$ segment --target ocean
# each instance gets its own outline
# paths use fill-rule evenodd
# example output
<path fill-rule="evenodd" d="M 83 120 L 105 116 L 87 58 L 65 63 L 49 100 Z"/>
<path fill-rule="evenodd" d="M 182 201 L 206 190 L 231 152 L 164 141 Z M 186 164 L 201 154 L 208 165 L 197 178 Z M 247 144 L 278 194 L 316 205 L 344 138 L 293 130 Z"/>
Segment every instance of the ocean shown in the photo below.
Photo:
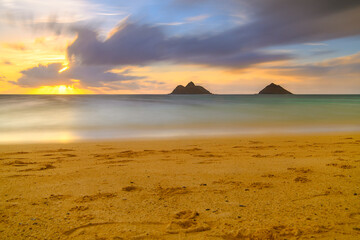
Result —
<path fill-rule="evenodd" d="M 360 95 L 0 95 L 0 144 L 6 144 L 52 142 L 70 142 L 86 140 L 99 140 L 149 138 L 156 138 L 197 136 L 269 134 L 288 134 L 346 132 L 360 131 Z"/>

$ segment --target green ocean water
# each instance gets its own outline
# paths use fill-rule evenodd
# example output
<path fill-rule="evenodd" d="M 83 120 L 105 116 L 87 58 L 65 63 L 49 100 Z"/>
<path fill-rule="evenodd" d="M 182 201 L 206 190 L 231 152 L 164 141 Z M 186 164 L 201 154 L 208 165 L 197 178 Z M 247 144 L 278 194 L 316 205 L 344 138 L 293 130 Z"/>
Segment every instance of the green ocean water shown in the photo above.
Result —
<path fill-rule="evenodd" d="M 286 134 L 346 132 L 360 132 L 360 95 L 0 95 L 0 143 L 47 142 L 68 142 L 85 140 L 106 139 L 153 138 L 176 137 L 226 135 L 273 134 Z"/>

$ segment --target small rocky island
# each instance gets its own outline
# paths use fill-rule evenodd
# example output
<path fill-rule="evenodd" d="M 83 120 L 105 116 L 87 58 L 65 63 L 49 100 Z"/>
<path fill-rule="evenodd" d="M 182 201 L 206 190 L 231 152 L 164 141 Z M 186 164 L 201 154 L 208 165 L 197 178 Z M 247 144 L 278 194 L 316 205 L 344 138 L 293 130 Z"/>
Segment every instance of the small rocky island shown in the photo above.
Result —
<path fill-rule="evenodd" d="M 273 83 L 271 83 L 271 84 L 267 86 L 262 90 L 258 93 L 261 94 L 293 94 L 279 85 L 277 85 Z"/>
<path fill-rule="evenodd" d="M 204 88 L 205 87 L 195 85 L 193 82 L 189 82 L 185 87 L 181 85 L 179 85 L 175 88 L 171 94 L 213 94 Z"/>

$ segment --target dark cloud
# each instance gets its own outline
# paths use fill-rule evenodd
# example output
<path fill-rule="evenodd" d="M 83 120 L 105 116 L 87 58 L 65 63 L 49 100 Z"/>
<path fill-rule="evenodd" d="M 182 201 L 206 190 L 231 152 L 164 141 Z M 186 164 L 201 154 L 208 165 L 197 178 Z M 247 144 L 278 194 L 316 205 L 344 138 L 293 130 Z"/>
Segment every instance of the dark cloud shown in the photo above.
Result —
<path fill-rule="evenodd" d="M 75 57 L 81 59 L 81 63 L 89 65 L 98 64 L 111 65 L 139 65 L 146 64 L 153 61 L 158 61 L 166 59 L 164 55 L 165 49 L 163 47 L 166 42 L 165 36 L 161 31 L 159 27 L 152 27 L 144 25 L 140 26 L 133 24 L 127 24 L 118 27 L 114 34 L 109 38 L 102 42 L 97 39 L 97 35 L 93 30 L 82 29 L 78 31 L 78 36 L 74 43 L 68 47 L 68 54 L 69 58 Z"/>
<path fill-rule="evenodd" d="M 249 3 L 252 10 L 256 18 L 253 22 L 243 27 L 230 31 L 240 42 L 248 42 L 247 48 L 255 48 L 279 45 L 321 41 L 352 36 L 360 34 L 360 25 L 353 24 L 360 21 L 360 1 L 352 0 L 343 1 L 329 0 L 297 0 L 293 1 L 281 0 L 256 0 Z M 244 34 L 236 34 L 238 33 L 246 33 Z"/>
<path fill-rule="evenodd" d="M 167 37 L 160 26 L 153 26 L 130 23 L 123 24 L 117 28 L 114 34 L 104 41 L 100 41 L 94 31 L 82 29 L 74 43 L 68 47 L 68 56 L 86 65 L 144 65 L 159 61 L 172 61 L 178 63 L 188 63 L 235 68 L 240 68 L 259 63 L 290 59 L 295 56 L 287 54 L 276 54 L 264 51 L 266 48 L 282 45 L 321 41 L 358 35 L 360 34 L 360 25 L 355 23 L 360 22 L 360 1 L 354 0 L 341 1 L 333 0 L 298 0 L 294 1 L 282 0 L 256 0 L 252 1 L 231 1 L 238 6 L 247 6 L 253 19 L 248 23 L 220 33 L 197 36 L 191 36 Z"/>
<path fill-rule="evenodd" d="M 74 43 L 68 47 L 68 55 L 70 59 L 75 60 L 85 65 L 144 65 L 159 61 L 164 61 L 166 60 L 178 63 L 190 63 L 215 66 L 234 67 L 239 68 L 258 63 L 288 59 L 292 57 L 291 55 L 266 53 L 265 51 L 236 51 L 229 45 L 222 42 L 215 38 L 211 39 L 193 38 L 180 37 L 174 38 L 166 38 L 160 27 L 156 26 L 143 25 L 139 25 L 131 23 L 125 23 L 116 30 L 114 34 L 104 41 L 98 40 L 97 35 L 94 31 L 83 29 L 79 31 L 78 36 Z"/>
<path fill-rule="evenodd" d="M 264 52 L 258 52 L 252 51 L 254 52 L 250 52 L 241 54 L 229 54 L 222 56 L 220 55 L 219 57 L 213 56 L 208 57 L 204 56 L 194 56 L 178 58 L 177 62 L 184 63 L 189 63 L 202 65 L 209 66 L 218 66 L 230 68 L 245 68 L 255 64 L 291 59 L 291 54 L 272 54 Z"/>
<path fill-rule="evenodd" d="M 246 2 L 242 1 L 237 1 L 243 3 L 249 11 L 252 19 L 248 24 L 237 27 L 213 36 L 196 38 L 189 38 L 184 41 L 185 51 L 207 51 L 210 46 L 211 49 L 215 48 L 221 53 L 239 51 L 249 51 L 269 47 L 282 45 L 321 41 L 358 35 L 360 34 L 360 25 L 354 23 L 360 21 L 360 1 L 352 0 L 347 1 L 325 0 L 296 0 L 292 1 L 284 0 L 255 0 Z"/>
<path fill-rule="evenodd" d="M 60 62 L 47 65 L 41 65 L 22 71 L 23 76 L 16 82 L 11 83 L 24 87 L 54 86 L 57 85 L 69 85 L 74 84 L 74 80 L 80 80 L 81 87 L 104 87 L 113 89 L 121 88 L 122 85 L 130 85 L 134 86 L 136 85 L 135 81 L 144 78 L 130 75 L 131 71 L 127 70 L 118 73 L 108 72 L 112 69 L 107 66 L 92 66 L 76 65 L 70 66 L 70 68 L 60 73 L 58 72 L 64 67 Z"/>

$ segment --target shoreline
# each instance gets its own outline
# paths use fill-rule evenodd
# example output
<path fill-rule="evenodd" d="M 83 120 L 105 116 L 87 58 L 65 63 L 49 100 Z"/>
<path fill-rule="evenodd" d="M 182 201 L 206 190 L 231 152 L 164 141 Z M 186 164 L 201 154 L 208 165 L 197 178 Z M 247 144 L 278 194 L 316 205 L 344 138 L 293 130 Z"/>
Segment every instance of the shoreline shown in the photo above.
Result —
<path fill-rule="evenodd" d="M 288 133 L 290 132 L 277 133 L 275 134 L 271 132 L 265 133 L 260 133 L 238 134 L 237 133 L 231 134 L 206 135 L 182 136 L 139 137 L 121 138 L 110 138 L 88 139 L 61 140 L 47 141 L 42 141 L 36 142 L 32 141 L 14 142 L 0 142 L 0 147 L 23 146 L 50 145 L 62 145 L 81 144 L 102 143 L 135 142 L 153 142 L 185 140 L 195 140 L 218 139 L 220 140 L 233 139 L 268 138 L 297 137 L 322 137 L 326 136 L 331 137 L 338 137 L 351 135 L 352 136 L 360 136 L 360 131 L 352 131 L 337 131 L 329 132 L 325 131 L 321 132 L 296 132 Z"/>
<path fill-rule="evenodd" d="M 0 185 L 0 238 L 9 239 L 39 238 L 44 239 L 245 239 L 273 239 L 306 238 L 327 239 L 331 238 L 352 239 L 360 237 L 360 173 L 360 133 L 320 134 L 221 137 L 96 141 L 69 143 L 0 145 Z"/>

